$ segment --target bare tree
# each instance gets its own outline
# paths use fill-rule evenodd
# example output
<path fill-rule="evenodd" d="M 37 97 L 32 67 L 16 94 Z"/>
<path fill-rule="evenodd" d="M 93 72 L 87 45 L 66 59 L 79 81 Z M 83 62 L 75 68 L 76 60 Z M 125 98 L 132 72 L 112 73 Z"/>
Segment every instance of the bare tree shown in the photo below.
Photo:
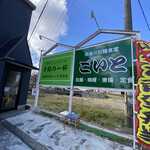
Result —
<path fill-rule="evenodd" d="M 37 71 L 32 71 L 30 79 L 29 90 L 33 90 L 31 89 L 36 87 L 36 85 L 38 73 Z"/>

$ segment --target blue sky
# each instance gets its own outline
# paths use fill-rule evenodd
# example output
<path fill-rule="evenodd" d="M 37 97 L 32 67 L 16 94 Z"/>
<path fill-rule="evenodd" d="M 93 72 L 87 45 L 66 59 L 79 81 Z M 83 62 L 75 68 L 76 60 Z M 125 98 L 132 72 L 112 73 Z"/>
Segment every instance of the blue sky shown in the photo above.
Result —
<path fill-rule="evenodd" d="M 68 17 L 67 24 L 68 25 L 67 36 L 64 36 L 60 38 L 60 42 L 64 42 L 65 43 L 67 42 L 71 44 L 71 45 L 75 45 L 82 41 L 84 39 L 93 33 L 98 29 L 94 20 L 95 19 L 91 19 L 91 10 L 93 10 L 96 18 L 101 29 L 123 29 L 123 3 L 119 3 L 118 6 L 114 4 L 114 2 L 112 6 L 112 1 L 110 0 L 105 0 L 105 2 L 100 2 L 100 0 L 92 0 L 94 1 L 88 0 L 77 0 L 75 6 L 74 4 L 74 8 Z M 99 36 L 98 40 L 98 42 L 102 40 L 103 36 Z M 117 1 L 119 2 L 120 0 L 115 0 L 117 5 Z M 119 11 L 120 15 L 117 15 Z"/>
<path fill-rule="evenodd" d="M 35 56 L 37 53 L 37 49 L 47 49 L 51 47 L 54 43 L 45 39 L 41 40 L 47 44 L 44 44 L 37 40 L 39 33 L 58 42 L 65 44 L 74 46 L 76 45 L 92 34 L 98 29 L 95 22 L 91 17 L 91 10 L 93 10 L 96 18 L 98 22 L 101 29 L 109 29 L 124 30 L 124 13 L 123 0 L 65 0 L 49 0 L 49 5 L 45 11 L 45 13 L 38 27 L 41 28 L 41 32 L 37 29 L 35 34 L 31 43 L 36 39 L 31 49 L 35 50 L 33 57 L 34 64 L 36 63 Z M 138 0 L 131 0 L 132 4 L 132 10 L 133 30 L 141 31 L 141 39 L 143 40 L 150 41 L 150 32 L 148 29 L 138 2 Z M 106 41 L 115 39 L 120 37 L 120 35 L 101 34 L 86 44 L 89 45 Z M 33 26 L 34 26 L 37 18 L 46 0 L 33 0 L 36 6 L 38 4 L 37 10 L 33 13 L 32 22 Z M 147 18 L 149 25 L 150 25 L 150 0 L 140 0 Z M 54 52 L 58 52 L 64 49 L 60 47 Z M 43 23 L 45 20 L 45 24 Z"/>
<path fill-rule="evenodd" d="M 68 16 L 67 25 L 67 35 L 65 36 L 61 36 L 60 38 L 60 42 L 72 45 L 75 45 L 96 31 L 97 29 L 96 22 L 95 24 L 94 19 L 91 19 L 90 13 L 92 9 L 98 22 L 101 29 L 118 29 L 123 30 L 124 28 L 124 13 L 123 0 L 104 0 L 106 1 L 98 0 L 77 0 L 72 11 Z M 133 25 L 133 30 L 136 30 L 141 31 L 141 39 L 145 40 L 149 40 L 150 35 L 150 31 L 148 29 L 142 13 L 137 0 L 130 0 L 132 1 L 132 5 Z M 145 13 L 149 22 L 150 19 L 150 12 L 149 14 L 150 8 L 150 4 L 149 0 L 143 0 L 142 3 Z M 112 40 L 113 39 L 113 35 L 99 35 L 98 38 L 93 39 L 91 43 L 100 42 L 108 39 Z"/>

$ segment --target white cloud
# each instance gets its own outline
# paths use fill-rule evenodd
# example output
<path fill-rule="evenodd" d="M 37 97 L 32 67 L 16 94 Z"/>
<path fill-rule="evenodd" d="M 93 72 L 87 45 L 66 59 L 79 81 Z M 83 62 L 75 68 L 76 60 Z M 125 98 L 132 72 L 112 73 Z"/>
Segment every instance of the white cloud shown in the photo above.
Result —
<path fill-rule="evenodd" d="M 34 66 L 38 68 L 39 67 L 39 63 L 36 63 Z"/>
<path fill-rule="evenodd" d="M 39 57 L 40 53 L 39 49 L 43 49 L 45 50 L 49 48 L 53 45 L 55 44 L 55 43 L 43 38 L 42 40 L 39 39 L 39 35 L 42 35 L 51 39 L 55 41 L 58 41 L 60 36 L 65 35 L 66 35 L 67 29 L 66 21 L 67 15 L 67 4 L 66 0 L 30 0 L 33 3 L 37 6 L 36 10 L 34 11 L 32 15 L 30 28 L 29 33 L 29 37 L 27 38 L 30 38 L 30 35 L 34 28 L 40 14 L 43 8 L 46 3 L 46 1 L 48 1 L 47 7 L 46 7 L 44 12 L 35 31 L 30 41 L 29 40 L 30 51 L 31 49 L 31 54 L 34 53 L 34 54 L 32 57 L 33 63 L 35 63 L 34 59 L 35 55 L 35 52 Z"/>

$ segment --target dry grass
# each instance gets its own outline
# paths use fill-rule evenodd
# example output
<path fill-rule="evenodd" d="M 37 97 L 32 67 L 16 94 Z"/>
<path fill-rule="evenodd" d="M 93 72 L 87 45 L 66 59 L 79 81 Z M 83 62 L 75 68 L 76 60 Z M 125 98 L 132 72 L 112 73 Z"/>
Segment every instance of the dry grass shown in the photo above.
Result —
<path fill-rule="evenodd" d="M 120 96 L 110 95 L 107 96 L 109 97 L 105 99 L 95 98 L 73 97 L 73 112 L 74 112 L 81 115 L 81 119 L 85 121 L 99 126 L 100 125 L 106 127 L 112 128 L 121 127 L 125 127 L 124 116 L 124 109 L 125 107 L 124 98 Z M 52 112 L 58 113 L 58 114 L 63 111 L 68 110 L 69 104 L 69 96 L 63 95 L 56 95 L 40 93 L 38 104 L 38 107 L 42 109 L 45 109 Z M 28 98 L 28 103 L 32 105 L 33 105 L 34 101 L 34 96 L 29 95 Z M 78 108 L 81 107 L 81 109 Z"/>

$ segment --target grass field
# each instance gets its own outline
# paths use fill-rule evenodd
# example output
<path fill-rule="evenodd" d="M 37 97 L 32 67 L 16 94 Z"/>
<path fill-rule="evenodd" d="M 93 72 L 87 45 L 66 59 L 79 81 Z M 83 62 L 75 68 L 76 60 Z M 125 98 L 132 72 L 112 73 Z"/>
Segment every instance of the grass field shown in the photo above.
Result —
<path fill-rule="evenodd" d="M 119 96 L 117 95 L 110 94 L 109 93 L 108 98 L 104 99 L 96 98 L 73 97 L 73 102 L 72 111 L 75 113 L 80 114 L 81 118 L 81 120 L 88 122 L 95 125 L 113 129 L 118 128 L 125 128 L 125 119 L 124 112 L 125 106 L 124 99 L 120 94 Z M 63 111 L 68 110 L 69 104 L 69 96 L 64 95 L 50 94 L 40 93 L 39 97 L 38 106 L 39 108 L 48 110 L 49 111 L 54 112 L 59 114 L 59 113 Z M 34 96 L 30 95 L 28 95 L 28 104 L 29 104 L 33 105 L 34 101 Z"/>

